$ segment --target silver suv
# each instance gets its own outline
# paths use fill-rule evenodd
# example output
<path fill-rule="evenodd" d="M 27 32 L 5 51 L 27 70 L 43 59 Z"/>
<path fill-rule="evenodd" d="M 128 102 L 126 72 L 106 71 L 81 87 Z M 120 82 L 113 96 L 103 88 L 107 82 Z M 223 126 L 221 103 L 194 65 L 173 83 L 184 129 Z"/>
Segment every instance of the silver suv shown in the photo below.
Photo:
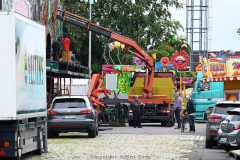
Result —
<path fill-rule="evenodd" d="M 215 145 L 217 145 L 217 134 L 220 127 L 220 123 L 226 119 L 228 115 L 227 111 L 228 111 L 232 110 L 236 108 L 240 108 L 240 101 L 220 101 L 216 103 L 213 109 L 212 113 L 209 117 L 206 126 L 206 138 L 205 147 L 207 148 L 211 148 Z"/>

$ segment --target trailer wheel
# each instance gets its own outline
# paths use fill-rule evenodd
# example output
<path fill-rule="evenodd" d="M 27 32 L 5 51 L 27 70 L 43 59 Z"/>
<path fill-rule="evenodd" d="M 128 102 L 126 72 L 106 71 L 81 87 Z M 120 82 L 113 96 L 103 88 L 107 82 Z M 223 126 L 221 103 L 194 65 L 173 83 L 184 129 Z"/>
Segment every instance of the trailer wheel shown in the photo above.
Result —
<path fill-rule="evenodd" d="M 22 153 L 21 144 L 21 140 L 20 133 L 18 133 L 17 140 L 17 155 L 16 160 L 21 160 Z"/>
<path fill-rule="evenodd" d="M 41 128 L 38 128 L 38 149 L 33 151 L 33 154 L 38 155 L 42 155 L 43 145 L 43 133 Z"/>

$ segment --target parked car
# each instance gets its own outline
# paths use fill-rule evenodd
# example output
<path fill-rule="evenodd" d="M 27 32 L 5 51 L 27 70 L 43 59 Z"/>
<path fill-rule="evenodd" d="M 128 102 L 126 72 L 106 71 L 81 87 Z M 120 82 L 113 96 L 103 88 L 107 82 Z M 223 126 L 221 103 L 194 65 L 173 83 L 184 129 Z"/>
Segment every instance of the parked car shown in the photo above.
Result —
<path fill-rule="evenodd" d="M 220 127 L 220 123 L 225 120 L 225 119 L 228 115 L 227 111 L 234 110 L 232 109 L 239 108 L 240 106 L 240 101 L 220 101 L 216 103 L 213 109 L 212 113 L 209 117 L 206 126 L 206 136 L 205 147 L 207 148 L 211 148 L 216 145 L 218 144 L 216 139 L 218 130 Z"/>
<path fill-rule="evenodd" d="M 218 142 L 221 146 L 222 144 L 223 149 L 228 152 L 233 148 L 237 148 L 240 147 L 240 108 L 237 108 L 231 111 L 228 111 L 228 115 L 229 114 L 225 120 L 220 124 L 220 128 L 218 131 Z"/>
<path fill-rule="evenodd" d="M 91 102 L 87 96 L 60 96 L 62 97 L 57 97 L 54 99 L 50 108 L 48 111 L 48 137 L 51 138 L 59 135 L 59 133 L 72 132 L 87 132 L 89 137 L 91 138 L 95 138 L 98 133 L 98 115 L 96 109 L 93 108 Z"/>

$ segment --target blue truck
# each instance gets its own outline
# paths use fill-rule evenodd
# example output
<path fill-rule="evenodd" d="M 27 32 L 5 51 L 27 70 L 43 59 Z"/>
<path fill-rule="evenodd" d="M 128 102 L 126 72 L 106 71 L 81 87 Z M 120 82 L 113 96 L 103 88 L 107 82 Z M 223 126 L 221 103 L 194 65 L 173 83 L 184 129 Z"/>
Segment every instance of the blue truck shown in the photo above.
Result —
<path fill-rule="evenodd" d="M 235 79 L 229 79 L 222 81 L 221 80 L 211 81 L 206 82 L 206 79 L 203 79 L 202 72 L 199 72 L 196 79 L 192 95 L 192 100 L 195 106 L 196 110 L 196 119 L 202 120 L 207 119 L 207 115 L 206 112 L 207 110 L 211 110 L 214 106 L 216 102 L 225 100 L 230 101 L 239 101 L 240 89 L 240 80 Z"/>
<path fill-rule="evenodd" d="M 224 82 L 204 82 L 202 75 L 202 72 L 199 72 L 194 86 L 192 96 L 192 100 L 194 104 L 196 111 L 196 119 L 202 120 L 207 119 L 205 112 L 208 110 L 210 110 L 214 107 L 215 103 L 219 101 L 224 100 Z"/>

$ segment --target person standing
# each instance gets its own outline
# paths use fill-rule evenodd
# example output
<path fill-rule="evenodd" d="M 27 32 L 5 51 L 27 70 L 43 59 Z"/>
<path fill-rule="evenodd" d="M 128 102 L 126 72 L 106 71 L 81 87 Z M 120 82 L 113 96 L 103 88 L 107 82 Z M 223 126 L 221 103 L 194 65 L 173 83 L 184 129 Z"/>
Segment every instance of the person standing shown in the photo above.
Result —
<path fill-rule="evenodd" d="M 195 116 L 195 110 L 194 105 L 190 97 L 190 95 L 187 95 L 186 98 L 188 102 L 187 103 L 187 108 L 186 109 L 188 112 L 189 117 L 190 131 L 188 132 L 193 133 L 195 132 L 194 118 Z"/>
<path fill-rule="evenodd" d="M 68 37 L 68 33 L 64 33 L 63 36 L 63 38 L 61 39 L 63 43 L 63 51 L 69 51 L 70 43 L 71 43 L 69 38 Z"/>
<path fill-rule="evenodd" d="M 146 105 L 142 103 L 138 100 L 138 96 L 135 96 L 133 101 L 132 102 L 133 119 L 133 124 L 135 129 L 136 128 L 136 124 L 138 124 L 138 128 L 142 128 L 141 125 L 140 109 L 140 105 L 144 105 L 144 106 Z"/>
<path fill-rule="evenodd" d="M 182 100 L 181 97 L 180 92 L 177 92 L 176 94 L 176 98 L 174 103 L 175 117 L 177 121 L 178 125 L 179 126 L 174 129 L 180 129 L 181 127 L 180 113 L 182 104 Z"/>

